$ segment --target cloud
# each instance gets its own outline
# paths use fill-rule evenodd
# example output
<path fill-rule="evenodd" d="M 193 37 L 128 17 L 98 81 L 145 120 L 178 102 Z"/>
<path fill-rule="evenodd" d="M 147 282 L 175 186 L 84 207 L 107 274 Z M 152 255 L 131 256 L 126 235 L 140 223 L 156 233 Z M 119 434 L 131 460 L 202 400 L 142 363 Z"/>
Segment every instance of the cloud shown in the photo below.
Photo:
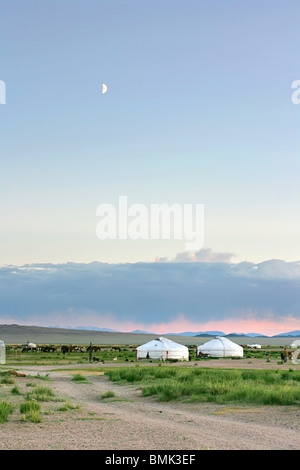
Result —
<path fill-rule="evenodd" d="M 206 248 L 195 252 L 183 252 L 176 255 L 175 259 L 161 258 L 156 258 L 154 262 L 183 262 L 181 263 L 190 262 L 210 262 L 229 263 L 235 254 L 228 253 L 217 253 L 210 249 Z"/>
<path fill-rule="evenodd" d="M 164 327 L 168 330 L 181 327 L 186 331 L 188 327 L 206 325 L 211 329 L 223 329 L 216 325 L 231 323 L 252 326 L 252 329 L 263 322 L 281 323 L 283 332 L 288 320 L 290 325 L 300 320 L 300 262 L 287 262 L 279 260 L 272 260 L 257 264 L 245 262 L 236 264 L 225 262 L 220 256 L 218 262 L 175 262 L 118 264 L 97 263 L 35 264 L 20 267 L 8 266 L 0 268 L 0 323 L 38 324 L 49 326 L 90 326 L 112 328 L 120 330 L 151 329 Z"/>

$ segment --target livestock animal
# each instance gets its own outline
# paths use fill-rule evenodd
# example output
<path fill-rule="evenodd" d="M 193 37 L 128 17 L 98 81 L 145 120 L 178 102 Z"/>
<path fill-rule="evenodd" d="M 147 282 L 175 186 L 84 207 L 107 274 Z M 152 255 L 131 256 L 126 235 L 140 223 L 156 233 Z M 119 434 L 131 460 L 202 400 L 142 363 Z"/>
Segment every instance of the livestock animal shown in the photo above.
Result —
<path fill-rule="evenodd" d="M 200 351 L 199 351 L 198 355 L 201 357 L 209 357 L 209 354 L 204 353 Z"/>
<path fill-rule="evenodd" d="M 287 362 L 288 358 L 290 361 L 292 358 L 292 351 L 289 351 L 285 348 L 283 352 L 281 352 L 281 358 L 283 362 Z"/>
<path fill-rule="evenodd" d="M 52 346 L 44 345 L 46 346 L 40 346 L 39 349 L 41 352 L 56 352 L 56 347 Z"/>
<path fill-rule="evenodd" d="M 101 347 L 99 346 L 91 345 L 93 346 L 89 345 L 90 346 L 86 347 L 86 352 L 89 352 L 91 348 L 92 352 L 97 352 L 101 351 Z"/>
<path fill-rule="evenodd" d="M 22 345 L 21 348 L 22 346 L 22 352 L 34 351 L 35 352 L 37 351 L 37 347 L 36 344 L 32 343 L 31 343 L 27 341 L 27 343 Z"/>
<path fill-rule="evenodd" d="M 14 370 L 11 370 L 10 373 L 12 375 L 14 375 L 18 377 L 26 377 L 26 374 L 25 373 L 21 373 Z"/>

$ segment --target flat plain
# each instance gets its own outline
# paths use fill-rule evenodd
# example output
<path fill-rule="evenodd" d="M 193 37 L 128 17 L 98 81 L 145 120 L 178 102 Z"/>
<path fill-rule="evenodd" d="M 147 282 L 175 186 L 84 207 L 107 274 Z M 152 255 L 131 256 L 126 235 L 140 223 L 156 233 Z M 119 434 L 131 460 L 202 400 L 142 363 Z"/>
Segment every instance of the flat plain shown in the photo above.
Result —
<path fill-rule="evenodd" d="M 134 345 L 149 341 L 144 335 L 133 336 L 124 334 L 107 333 L 91 336 L 90 332 L 82 332 L 82 336 L 50 336 L 34 336 L 35 329 L 23 332 L 23 336 L 13 337 L 12 345 L 28 341 L 49 344 L 81 344 L 98 343 L 104 347 L 94 354 L 95 361 L 90 362 L 87 353 L 25 353 L 9 351 L 6 365 L 0 365 L 0 377 L 11 375 L 11 379 L 0 384 L 0 401 L 10 401 L 15 407 L 6 422 L 0 423 L 1 433 L 0 450 L 155 450 L 185 450 L 189 451 L 218 450 L 300 450 L 300 405 L 265 405 L 234 403 L 217 404 L 212 402 L 192 403 L 177 401 L 158 401 L 155 397 L 142 395 L 141 387 L 134 383 L 121 384 L 111 381 L 106 373 L 109 369 L 145 367 L 200 369 L 216 369 L 271 370 L 287 373 L 300 370 L 300 366 L 289 361 L 285 363 L 280 361 L 280 352 L 284 345 L 289 345 L 291 339 L 284 338 L 281 345 L 265 345 L 261 351 L 247 351 L 244 357 L 238 360 L 222 359 L 198 360 L 194 357 L 188 362 L 135 361 Z M 20 412 L 19 404 L 25 400 L 34 401 L 34 391 L 43 388 L 52 390 L 52 397 L 41 401 L 40 421 L 33 422 Z M 203 338 L 196 339 L 189 337 L 184 340 L 180 337 L 182 344 L 203 343 Z M 242 343 L 248 343 L 249 339 L 242 337 Z"/>

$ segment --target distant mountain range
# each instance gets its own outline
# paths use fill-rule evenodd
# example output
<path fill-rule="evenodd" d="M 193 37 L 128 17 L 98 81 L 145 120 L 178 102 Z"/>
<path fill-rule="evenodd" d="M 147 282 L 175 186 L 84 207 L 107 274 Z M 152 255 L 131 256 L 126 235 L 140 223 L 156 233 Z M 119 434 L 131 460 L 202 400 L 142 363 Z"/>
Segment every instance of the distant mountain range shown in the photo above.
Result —
<path fill-rule="evenodd" d="M 168 333 L 160 334 L 160 336 L 166 335 L 167 336 L 175 336 L 198 337 L 223 336 L 227 337 L 229 336 L 233 337 L 236 336 L 241 337 L 239 336 L 254 337 L 266 337 L 264 338 L 271 337 L 300 337 L 300 330 L 296 330 L 275 335 L 271 336 L 265 335 L 258 333 L 238 333 L 234 332 L 227 334 L 221 331 L 215 330 L 217 331 L 202 331 L 194 332 L 188 331 L 177 333 Z M 106 328 L 90 327 L 85 327 L 79 326 L 74 329 L 87 330 L 91 330 L 107 332 L 122 332 L 119 330 L 115 330 Z M 155 335 L 158 333 L 140 330 L 133 330 L 128 333 L 143 334 L 151 334 Z"/>
<path fill-rule="evenodd" d="M 293 337 L 300 336 L 300 330 L 295 330 L 290 332 L 284 333 L 279 334 L 277 335 L 272 336 L 274 337 L 291 337 L 291 336 Z"/>
<path fill-rule="evenodd" d="M 291 332 L 281 333 L 273 336 L 269 336 L 258 333 L 238 333 L 234 332 L 227 334 L 221 331 L 203 331 L 193 332 L 189 331 L 177 333 L 164 333 L 164 335 L 169 336 L 173 335 L 174 336 L 202 337 L 219 336 L 232 337 L 236 336 L 237 337 L 243 336 L 248 337 L 266 337 L 264 338 L 271 337 L 300 337 L 300 330 L 289 331 Z M 130 333 L 151 334 L 156 334 L 156 333 L 144 331 L 136 330 Z"/>
<path fill-rule="evenodd" d="M 131 331 L 130 333 L 139 334 L 152 334 L 154 335 L 158 333 L 144 331 L 142 330 L 133 330 L 135 331 Z"/>
<path fill-rule="evenodd" d="M 220 331 L 207 331 L 203 332 L 197 331 L 199 332 L 194 332 L 186 331 L 188 332 L 174 333 L 165 333 L 168 335 L 174 335 L 179 336 L 177 335 L 184 336 L 192 336 L 190 337 L 197 336 L 224 336 L 225 334 L 224 332 Z"/>
<path fill-rule="evenodd" d="M 53 343 L 58 344 L 68 343 L 73 344 L 84 344 L 88 343 L 101 344 L 140 344 L 155 337 L 164 336 L 173 337 L 177 342 L 187 344 L 195 343 L 196 344 L 204 340 L 209 340 L 217 336 L 227 337 L 233 341 L 246 344 L 250 342 L 256 342 L 264 344 L 269 344 L 273 342 L 276 344 L 285 344 L 293 342 L 300 337 L 300 330 L 291 331 L 279 334 L 275 336 L 265 336 L 254 333 L 251 335 L 258 335 L 251 338 L 250 335 L 242 333 L 233 333 L 225 335 L 224 332 L 216 330 L 212 331 L 194 332 L 182 332 L 172 336 L 167 333 L 160 334 L 139 330 L 123 332 L 107 328 L 91 327 L 58 327 L 10 324 L 0 324 L 0 339 L 8 343 L 17 344 L 22 344 L 29 340 L 36 343 L 45 344 Z"/>
<path fill-rule="evenodd" d="M 285 338 L 289 337 L 296 338 L 296 337 L 300 338 L 300 330 L 297 330 L 286 332 L 271 336 L 265 335 L 258 333 L 238 333 L 234 332 L 227 334 L 219 330 L 207 331 L 200 331 L 194 332 L 190 331 L 186 331 L 178 333 L 167 333 L 160 334 L 152 332 L 140 330 L 128 331 L 122 331 L 113 329 L 88 326 L 89 327 L 83 326 L 73 327 L 69 326 L 65 327 L 51 325 L 47 327 L 27 326 L 14 324 L 8 325 L 0 324 L 0 328 L 3 334 L 5 331 L 16 332 L 20 329 L 25 328 L 28 332 L 33 331 L 45 332 L 50 332 L 51 329 L 55 329 L 57 333 L 62 333 L 68 331 L 72 332 L 75 334 L 80 333 L 80 331 L 105 333 L 128 334 L 139 334 L 163 336 L 172 336 L 195 337 L 213 337 L 217 336 L 232 337 L 237 337 L 270 338 Z"/>
<path fill-rule="evenodd" d="M 74 327 L 69 326 L 65 328 L 72 329 L 81 330 L 94 331 L 111 332 L 120 332 L 120 330 L 116 330 L 107 328 L 102 328 L 90 326 L 87 327 L 83 326 L 79 326 L 74 328 Z M 55 328 L 58 326 L 51 326 Z"/>
<path fill-rule="evenodd" d="M 168 333 L 168 335 L 193 336 L 191 337 L 203 337 L 208 336 L 206 337 L 213 336 L 237 336 L 258 337 L 267 337 L 267 336 L 257 333 L 234 333 L 225 334 L 224 332 L 220 331 L 205 331 L 201 332 L 192 332 L 172 333 Z"/>

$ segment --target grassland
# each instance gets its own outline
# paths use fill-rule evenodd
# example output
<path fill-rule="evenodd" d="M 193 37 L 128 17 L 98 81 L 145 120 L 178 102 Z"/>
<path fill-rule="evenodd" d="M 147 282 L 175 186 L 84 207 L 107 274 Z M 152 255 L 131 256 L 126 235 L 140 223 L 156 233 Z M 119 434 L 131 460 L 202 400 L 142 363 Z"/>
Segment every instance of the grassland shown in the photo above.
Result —
<path fill-rule="evenodd" d="M 7 364 L 0 366 L 0 427 L 5 430 L 5 438 L 0 445 L 1 449 L 93 449 L 136 448 L 135 445 L 160 449 L 162 444 L 167 448 L 195 448 L 199 441 L 199 428 L 202 434 L 207 420 L 216 424 L 215 433 L 206 435 L 205 440 L 207 446 L 215 448 L 273 448 L 281 448 L 282 443 L 273 439 L 274 425 L 290 435 L 284 444 L 286 448 L 298 448 L 298 435 L 300 400 L 300 365 L 282 362 L 280 356 L 283 347 L 271 346 L 256 350 L 245 348 L 243 358 L 234 360 L 230 358 L 222 359 L 197 358 L 195 346 L 190 347 L 191 361 L 179 362 L 146 360 L 136 361 L 134 345 L 103 345 L 90 355 L 85 351 L 81 352 L 76 349 L 64 354 L 55 350 L 46 353 L 40 350 L 23 352 L 19 349 L 7 348 Z M 244 428 L 245 436 L 241 441 L 231 441 L 229 436 L 234 434 L 236 426 Z M 142 421 L 145 428 L 142 443 L 131 438 Z M 181 444 L 165 438 L 174 434 L 187 436 Z M 255 423 L 261 427 L 259 436 Z M 127 430 L 119 433 L 120 428 Z"/>
<path fill-rule="evenodd" d="M 75 349 L 64 354 L 60 351 L 42 352 L 39 348 L 38 344 L 38 351 L 32 351 L 22 352 L 22 348 L 18 347 L 7 345 L 6 349 L 6 358 L 7 364 L 16 367 L 19 365 L 51 365 L 55 366 L 60 365 L 83 364 L 87 364 L 91 362 L 106 364 L 113 363 L 114 365 L 119 364 L 133 363 L 136 362 L 136 345 L 122 345 L 118 344 L 108 345 L 98 345 L 97 350 L 90 354 L 86 349 L 90 344 L 84 344 L 81 352 Z M 267 346 L 261 349 L 244 348 L 244 358 L 237 359 L 241 362 L 258 359 L 265 360 L 267 363 L 275 360 L 281 363 L 281 359 L 280 355 L 284 346 Z M 210 358 L 200 358 L 196 356 L 196 345 L 189 345 L 190 360 L 199 363 L 210 361 Z M 155 360 L 143 360 L 142 363 L 158 363 L 161 361 Z M 49 347 L 55 346 L 52 343 Z M 228 359 L 229 362 L 233 360 Z"/>
<path fill-rule="evenodd" d="M 40 423 L 42 420 L 42 414 L 51 414 L 62 411 L 66 406 L 65 399 L 60 397 L 56 396 L 52 389 L 50 384 L 48 384 L 49 376 L 37 374 L 32 376 L 23 377 L 23 374 L 19 374 L 12 370 L 0 371 L 0 423 L 4 423 L 8 421 L 13 414 L 15 420 L 18 415 L 17 421 L 21 422 L 28 421 L 34 423 Z M 68 409 L 77 407 L 77 404 L 67 408 Z M 45 380 L 48 383 L 45 385 Z"/>
<path fill-rule="evenodd" d="M 122 368 L 110 370 L 106 372 L 111 380 L 120 384 L 127 383 L 135 384 L 141 388 L 144 397 L 153 396 L 159 401 L 169 401 L 173 400 L 189 402 L 213 402 L 221 404 L 228 403 L 272 405 L 300 405 L 300 370 L 296 371 L 291 368 L 287 371 L 271 370 L 262 370 L 198 369 L 190 369 L 171 367 L 167 368 L 163 367 L 137 367 L 128 369 Z"/>
<path fill-rule="evenodd" d="M 98 350 L 90 354 L 76 350 L 65 353 L 55 351 L 46 353 L 39 350 L 35 351 L 23 352 L 14 348 L 7 348 L 7 366 L 0 366 L 3 371 L 2 383 L 11 380 L 13 386 L 15 379 L 8 375 L 9 370 L 13 370 L 22 367 L 39 366 L 52 367 L 64 367 L 66 371 L 69 366 L 78 366 L 77 371 L 73 368 L 73 381 L 87 381 L 80 369 L 84 367 L 88 373 L 90 364 L 94 373 L 97 371 L 107 375 L 110 380 L 119 383 L 131 383 L 142 389 L 143 396 L 152 396 L 161 401 L 178 400 L 194 402 L 200 401 L 223 403 L 231 402 L 273 404 L 300 404 L 300 369 L 291 368 L 287 370 L 279 370 L 283 364 L 280 357 L 282 347 L 267 347 L 255 350 L 248 348 L 244 348 L 244 357 L 234 361 L 227 359 L 226 368 L 222 367 L 210 369 L 209 365 L 212 360 L 208 358 L 197 358 L 196 353 L 196 346 L 190 347 L 191 362 L 178 364 L 151 360 L 136 361 L 135 349 L 134 345 L 100 345 Z M 253 369 L 257 360 L 266 365 L 265 370 L 247 370 L 245 366 L 253 363 Z M 239 362 L 239 370 L 231 370 L 231 364 Z M 276 370 L 267 370 L 270 362 L 278 366 Z M 195 368 L 196 365 L 205 365 L 206 368 Z M 8 398 L 2 396 L 0 387 L 0 400 Z M 213 359 L 214 365 L 218 361 Z"/>

